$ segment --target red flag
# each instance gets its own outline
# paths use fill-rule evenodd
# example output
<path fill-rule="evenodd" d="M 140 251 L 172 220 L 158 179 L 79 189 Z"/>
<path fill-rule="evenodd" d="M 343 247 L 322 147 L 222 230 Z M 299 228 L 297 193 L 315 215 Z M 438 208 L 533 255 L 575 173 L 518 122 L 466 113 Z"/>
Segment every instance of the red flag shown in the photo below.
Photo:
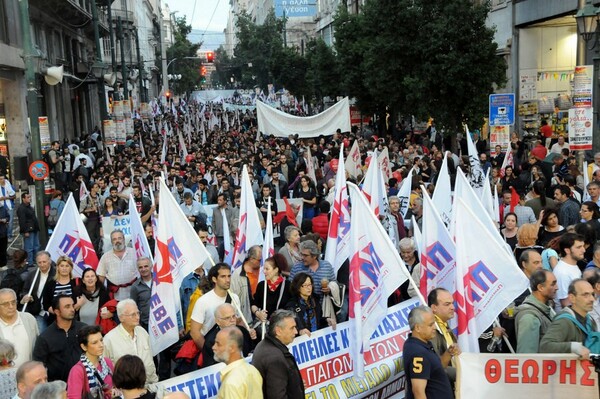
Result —
<path fill-rule="evenodd" d="M 291 205 L 289 202 L 287 197 L 284 197 L 283 200 L 285 204 L 285 213 L 280 213 L 276 215 L 273 221 L 274 223 L 278 224 L 282 221 L 284 217 L 287 217 L 288 222 L 297 227 L 298 227 L 298 224 L 296 220 L 296 215 L 293 210 Z"/>
<path fill-rule="evenodd" d="M 514 188 L 515 187 L 511 187 L 511 197 L 510 208 L 510 212 L 514 212 L 515 207 L 519 204 L 520 200 L 520 196 L 519 195 Z"/>

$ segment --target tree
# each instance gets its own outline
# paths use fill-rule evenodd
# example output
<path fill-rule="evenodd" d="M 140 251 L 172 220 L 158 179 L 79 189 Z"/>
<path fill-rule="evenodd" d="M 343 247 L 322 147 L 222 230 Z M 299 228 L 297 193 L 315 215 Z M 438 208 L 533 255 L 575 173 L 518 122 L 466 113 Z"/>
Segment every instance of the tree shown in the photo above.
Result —
<path fill-rule="evenodd" d="M 349 94 L 356 97 L 362 110 L 375 110 L 381 113 L 388 107 L 392 116 L 399 112 L 406 115 L 413 115 L 422 120 L 432 115 L 437 121 L 438 125 L 454 131 L 459 130 L 463 121 L 471 120 L 473 125 L 480 125 L 487 112 L 488 95 L 494 91 L 494 85 L 501 86 L 506 81 L 504 60 L 496 55 L 497 46 L 493 41 L 493 30 L 484 25 L 489 9 L 489 4 L 475 4 L 470 0 L 437 1 L 433 0 L 371 0 L 366 3 L 361 14 L 349 16 L 342 9 L 335 18 L 336 50 L 345 75 L 343 83 Z"/>
<path fill-rule="evenodd" d="M 308 67 L 306 74 L 307 85 L 310 90 L 310 94 L 320 99 L 326 96 L 334 97 L 342 93 L 339 84 L 341 77 L 339 71 L 337 60 L 332 48 L 328 46 L 321 38 L 316 40 L 312 40 L 307 43 L 306 56 Z"/>
<path fill-rule="evenodd" d="M 197 60 L 186 59 L 186 57 L 197 57 L 198 50 L 201 46 L 201 43 L 197 44 L 193 44 L 188 40 L 188 36 L 191 31 L 191 25 L 187 24 L 185 16 L 176 18 L 173 32 L 174 40 L 173 44 L 167 49 L 167 59 L 169 62 L 176 59 L 169 68 L 168 73 L 173 74 L 181 74 L 181 80 L 170 82 L 170 86 L 177 92 L 188 90 L 193 90 L 194 87 L 200 84 L 200 69 L 201 63 Z"/>

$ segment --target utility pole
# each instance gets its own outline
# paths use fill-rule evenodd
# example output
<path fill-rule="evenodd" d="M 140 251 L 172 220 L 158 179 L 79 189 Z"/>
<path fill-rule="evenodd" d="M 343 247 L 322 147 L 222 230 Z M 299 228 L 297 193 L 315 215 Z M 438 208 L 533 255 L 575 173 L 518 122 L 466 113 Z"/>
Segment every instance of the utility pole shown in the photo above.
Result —
<path fill-rule="evenodd" d="M 103 73 L 103 69 L 95 84 L 97 85 L 99 102 L 100 112 L 100 125 L 102 134 L 104 134 L 102 129 L 104 120 L 108 119 L 108 114 L 104 84 Z M 98 10 L 96 0 L 92 0 L 92 13 L 94 34 L 96 49 L 96 65 L 103 65 L 102 57 L 102 53 L 100 43 L 99 29 Z"/>
<path fill-rule="evenodd" d="M 123 90 L 123 100 L 128 100 L 129 98 L 127 86 L 127 73 L 125 61 L 124 44 L 124 37 L 122 23 L 122 18 L 118 16 L 117 24 L 118 34 L 120 43 L 121 63 L 122 82 Z"/>
<path fill-rule="evenodd" d="M 28 0 L 19 0 L 20 15 L 21 21 L 21 32 L 23 39 L 25 71 L 25 76 L 27 91 L 27 106 L 30 125 L 32 159 L 37 160 L 42 158 L 39 125 L 39 116 L 38 91 L 36 86 L 34 57 L 36 57 L 31 36 L 31 30 Z M 44 211 L 44 182 L 41 180 L 35 180 L 35 208 L 39 223 L 40 233 L 40 244 L 44 247 L 47 240 L 47 232 L 45 224 Z"/>
<path fill-rule="evenodd" d="M 142 102 L 148 102 L 144 95 L 143 78 L 143 73 L 142 75 L 143 68 L 143 64 L 140 52 L 139 38 L 138 33 L 138 29 L 134 30 L 135 36 L 136 47 L 137 57 L 138 69 L 139 91 L 140 99 L 139 97 L 140 104 L 140 108 Z"/>

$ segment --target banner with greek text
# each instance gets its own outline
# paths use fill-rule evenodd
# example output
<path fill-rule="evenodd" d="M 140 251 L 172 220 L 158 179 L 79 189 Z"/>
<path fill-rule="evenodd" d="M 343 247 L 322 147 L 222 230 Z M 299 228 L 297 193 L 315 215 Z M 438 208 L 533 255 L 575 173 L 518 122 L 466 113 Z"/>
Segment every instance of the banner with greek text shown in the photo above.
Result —
<path fill-rule="evenodd" d="M 365 363 L 364 378 L 354 378 L 353 365 L 349 355 L 350 343 L 349 322 L 339 323 L 336 329 L 326 328 L 313 333 L 310 338 L 305 336 L 297 337 L 290 347 L 290 351 L 295 357 L 301 372 L 306 390 L 306 399 L 329 398 L 333 399 L 344 398 L 360 399 L 369 397 L 383 399 L 390 398 L 399 399 L 404 397 L 405 380 L 402 361 L 402 349 L 409 332 L 408 315 L 411 309 L 419 304 L 418 299 L 411 299 L 388 309 L 388 313 L 371 337 L 369 347 L 365 349 Z M 205 399 L 216 398 L 220 384 L 220 371 L 224 366 L 223 362 L 213 366 L 160 382 L 160 386 L 171 391 L 182 391 L 188 394 L 191 399 Z"/>
<path fill-rule="evenodd" d="M 110 234 L 115 230 L 120 230 L 123 232 L 125 239 L 125 244 L 129 245 L 131 238 L 131 230 L 130 226 L 131 224 L 129 215 L 102 217 L 102 226 L 103 254 L 111 250 L 112 246 L 110 238 Z"/>
<path fill-rule="evenodd" d="M 465 399 L 474 398 L 499 399 L 514 398 L 566 398 L 589 399 L 598 398 L 597 379 L 593 364 L 588 361 L 579 361 L 576 355 L 566 354 L 522 354 L 518 355 L 510 354 L 479 354 L 463 352 L 458 359 L 457 397 Z"/>

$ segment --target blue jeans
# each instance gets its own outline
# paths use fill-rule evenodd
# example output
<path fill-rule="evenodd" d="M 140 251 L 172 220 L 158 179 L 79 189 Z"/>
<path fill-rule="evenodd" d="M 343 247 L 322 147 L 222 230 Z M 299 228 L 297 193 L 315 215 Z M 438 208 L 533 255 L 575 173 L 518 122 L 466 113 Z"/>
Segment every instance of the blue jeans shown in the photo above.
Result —
<path fill-rule="evenodd" d="M 9 214 L 9 220 L 7 232 L 8 239 L 12 239 L 13 237 L 13 230 L 14 212 L 14 208 L 10 209 L 7 209 L 7 210 Z"/>
<path fill-rule="evenodd" d="M 35 316 L 38 326 L 38 327 L 40 334 L 49 326 L 48 317 L 46 316 L 37 315 Z"/>
<path fill-rule="evenodd" d="M 40 249 L 39 236 L 39 232 L 30 232 L 28 237 L 23 236 L 24 240 L 24 249 L 28 255 L 28 264 L 34 264 L 34 259 L 35 255 Z"/>

